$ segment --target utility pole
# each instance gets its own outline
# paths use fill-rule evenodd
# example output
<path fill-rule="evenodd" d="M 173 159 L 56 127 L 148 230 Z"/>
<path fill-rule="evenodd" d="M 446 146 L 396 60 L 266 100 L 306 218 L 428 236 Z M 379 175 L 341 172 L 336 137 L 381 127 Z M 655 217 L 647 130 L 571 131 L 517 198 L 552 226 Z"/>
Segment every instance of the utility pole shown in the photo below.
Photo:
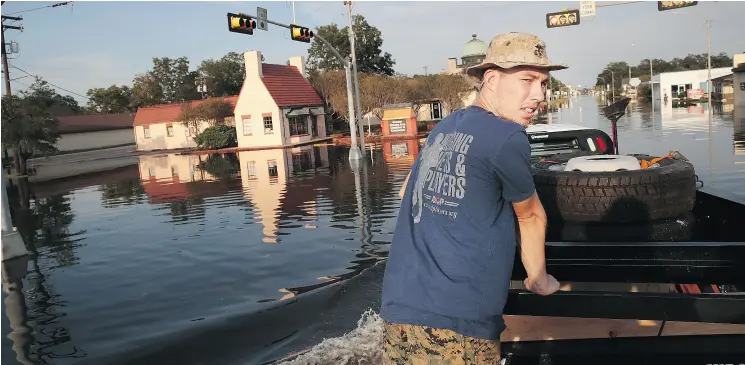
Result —
<path fill-rule="evenodd" d="M 651 96 L 651 100 L 652 114 L 653 112 L 652 118 L 654 118 L 654 84 L 652 79 L 653 75 L 653 62 L 651 56 L 649 60 L 650 66 L 650 84 Z M 661 89 L 660 92 L 661 94 Z"/>
<path fill-rule="evenodd" d="M 362 126 L 362 111 L 360 97 L 360 92 L 356 60 L 355 43 L 355 36 L 352 19 L 351 10 L 352 1 L 346 1 L 343 3 L 347 6 L 348 14 L 349 33 L 352 64 L 354 76 L 354 85 L 356 101 L 357 115 L 357 124 L 360 128 L 360 145 L 359 147 L 361 151 L 365 151 L 364 131 Z M 364 152 L 361 157 L 364 158 Z"/>
<path fill-rule="evenodd" d="M 712 104 L 712 100 L 711 95 L 712 91 L 711 68 L 711 48 L 710 25 L 710 20 L 706 20 L 707 30 L 707 37 L 708 59 L 708 66 L 707 64 L 708 72 L 708 78 L 707 87 L 709 115 L 709 127 L 711 130 L 712 116 L 713 111 Z"/>
<path fill-rule="evenodd" d="M 428 67 L 426 65 L 422 68 L 424 68 L 425 76 L 428 76 Z"/>
<path fill-rule="evenodd" d="M 10 97 L 11 95 L 11 89 L 9 71 L 5 39 L 4 40 L 5 29 L 23 30 L 22 26 L 13 26 L 2 24 L 2 58 L 4 77 L 5 79 L 6 95 Z M 24 20 L 20 17 L 2 16 L 2 21 L 9 20 L 19 21 Z"/>

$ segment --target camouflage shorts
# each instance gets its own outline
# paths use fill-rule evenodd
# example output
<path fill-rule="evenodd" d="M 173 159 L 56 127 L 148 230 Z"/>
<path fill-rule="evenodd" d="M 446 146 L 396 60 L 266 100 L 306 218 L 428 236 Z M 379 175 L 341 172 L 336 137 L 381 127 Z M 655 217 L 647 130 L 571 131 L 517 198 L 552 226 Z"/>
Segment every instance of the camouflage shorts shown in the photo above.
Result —
<path fill-rule="evenodd" d="M 383 361 L 383 365 L 401 365 L 405 364 L 420 365 L 455 365 L 478 364 L 498 364 L 500 360 L 500 342 L 473 338 L 461 335 L 450 330 L 403 324 L 397 324 L 385 322 L 385 345 Z"/>

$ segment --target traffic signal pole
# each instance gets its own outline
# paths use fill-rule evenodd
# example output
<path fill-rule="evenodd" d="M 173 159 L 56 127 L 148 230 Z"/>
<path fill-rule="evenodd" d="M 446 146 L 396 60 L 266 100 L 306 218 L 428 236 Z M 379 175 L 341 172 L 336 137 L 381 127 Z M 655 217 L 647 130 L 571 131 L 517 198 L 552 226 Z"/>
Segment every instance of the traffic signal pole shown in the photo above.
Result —
<path fill-rule="evenodd" d="M 359 85 L 357 67 L 355 47 L 355 35 L 352 22 L 351 6 L 353 2 L 349 1 L 345 1 L 345 5 L 347 6 L 348 14 L 349 32 L 351 56 L 353 71 L 355 93 L 357 113 L 357 119 L 359 124 L 360 140 L 360 150 L 365 151 L 364 129 L 362 125 L 362 111 L 360 97 L 360 89 Z"/>
<path fill-rule="evenodd" d="M 329 48 L 336 57 L 341 61 L 345 68 L 347 86 L 349 119 L 351 134 L 351 147 L 349 155 L 349 160 L 358 160 L 364 158 L 364 157 L 359 148 L 357 141 L 357 121 L 355 117 L 353 90 L 352 84 L 351 65 L 350 61 L 343 57 L 341 55 L 330 43 L 321 36 L 317 34 L 312 35 L 319 39 L 325 46 Z M 292 29 L 290 25 L 284 24 L 266 19 L 267 23 L 288 29 Z M 248 14 L 242 14 L 255 20 L 258 17 Z"/>

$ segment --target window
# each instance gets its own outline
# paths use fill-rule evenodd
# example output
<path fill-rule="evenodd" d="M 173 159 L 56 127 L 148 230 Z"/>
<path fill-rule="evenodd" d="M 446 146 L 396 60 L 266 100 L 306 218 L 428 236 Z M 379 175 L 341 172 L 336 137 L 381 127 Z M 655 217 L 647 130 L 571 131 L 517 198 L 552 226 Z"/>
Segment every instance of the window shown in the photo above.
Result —
<path fill-rule="evenodd" d="M 149 139 L 150 137 L 150 131 L 149 126 L 145 126 L 144 129 L 144 138 Z"/>
<path fill-rule="evenodd" d="M 438 101 L 430 103 L 430 118 L 433 120 L 442 119 L 441 102 Z"/>
<path fill-rule="evenodd" d="M 250 117 L 245 117 L 242 120 L 243 135 L 250 135 L 252 134 Z"/>
<path fill-rule="evenodd" d="M 277 164 L 275 160 L 271 160 L 269 161 L 268 162 L 268 168 L 269 176 L 272 177 L 277 177 L 278 175 Z"/>
<path fill-rule="evenodd" d="M 290 130 L 290 136 L 308 135 L 307 124 L 307 120 L 304 115 L 300 117 L 296 116 L 291 116 L 293 117 L 288 117 L 288 122 Z"/>
<path fill-rule="evenodd" d="M 173 137 L 174 135 L 173 126 L 170 125 L 166 127 L 167 129 L 167 136 L 169 137 Z"/>
<path fill-rule="evenodd" d="M 264 129 L 264 133 L 273 133 L 273 124 L 272 117 L 270 116 L 265 116 L 264 118 L 263 116 Z"/>
<path fill-rule="evenodd" d="M 247 174 L 249 179 L 256 179 L 256 165 L 255 161 L 251 161 L 247 163 Z"/>

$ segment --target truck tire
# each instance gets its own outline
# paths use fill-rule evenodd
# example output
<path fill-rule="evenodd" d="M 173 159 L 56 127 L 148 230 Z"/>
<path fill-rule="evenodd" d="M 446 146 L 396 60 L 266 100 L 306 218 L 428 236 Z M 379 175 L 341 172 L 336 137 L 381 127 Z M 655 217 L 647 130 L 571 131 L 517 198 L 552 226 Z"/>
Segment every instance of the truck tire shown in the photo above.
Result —
<path fill-rule="evenodd" d="M 555 165 L 568 162 L 569 157 L 552 156 L 533 164 L 534 181 L 537 193 L 549 217 L 576 222 L 638 222 L 677 217 L 690 212 L 695 204 L 696 182 L 693 165 L 686 161 L 669 158 L 659 161 L 659 166 L 638 170 L 596 172 L 564 171 L 552 169 Z M 638 159 L 651 160 L 656 156 L 642 155 L 631 155 Z"/>

